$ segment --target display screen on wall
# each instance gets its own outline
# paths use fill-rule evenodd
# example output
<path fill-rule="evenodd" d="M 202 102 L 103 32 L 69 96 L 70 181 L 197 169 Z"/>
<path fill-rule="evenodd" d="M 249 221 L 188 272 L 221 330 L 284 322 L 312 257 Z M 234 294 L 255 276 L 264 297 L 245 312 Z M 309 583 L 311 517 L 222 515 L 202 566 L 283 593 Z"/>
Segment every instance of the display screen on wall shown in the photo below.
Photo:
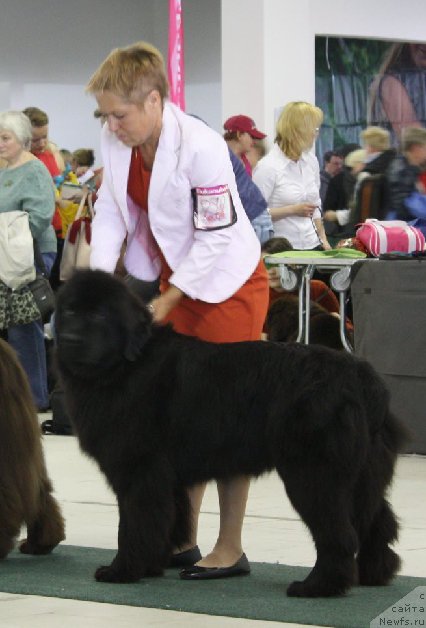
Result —
<path fill-rule="evenodd" d="M 359 143 L 359 132 L 369 125 L 382 126 L 390 130 L 394 145 L 397 146 L 401 130 L 404 126 L 417 125 L 426 126 L 426 43 L 397 42 L 369 39 L 317 36 L 315 41 L 316 95 L 316 104 L 324 111 L 324 122 L 318 141 L 318 152 L 321 156 L 325 151 L 350 143 Z"/>

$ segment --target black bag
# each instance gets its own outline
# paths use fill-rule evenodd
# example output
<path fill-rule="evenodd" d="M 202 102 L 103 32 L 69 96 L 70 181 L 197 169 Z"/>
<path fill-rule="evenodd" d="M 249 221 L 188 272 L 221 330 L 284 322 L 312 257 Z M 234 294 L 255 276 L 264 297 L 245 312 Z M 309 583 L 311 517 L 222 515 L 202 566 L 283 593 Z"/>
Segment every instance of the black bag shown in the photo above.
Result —
<path fill-rule="evenodd" d="M 28 286 L 32 293 L 40 313 L 43 324 L 47 323 L 50 319 L 50 317 L 54 310 L 55 306 L 55 296 L 49 281 L 46 276 L 38 272 L 35 280 L 31 282 Z"/>
<path fill-rule="evenodd" d="M 28 286 L 32 293 L 40 313 L 43 324 L 47 323 L 50 319 L 55 307 L 55 296 L 49 281 L 46 268 L 36 240 L 34 240 L 34 257 L 37 270 L 36 278 Z"/>

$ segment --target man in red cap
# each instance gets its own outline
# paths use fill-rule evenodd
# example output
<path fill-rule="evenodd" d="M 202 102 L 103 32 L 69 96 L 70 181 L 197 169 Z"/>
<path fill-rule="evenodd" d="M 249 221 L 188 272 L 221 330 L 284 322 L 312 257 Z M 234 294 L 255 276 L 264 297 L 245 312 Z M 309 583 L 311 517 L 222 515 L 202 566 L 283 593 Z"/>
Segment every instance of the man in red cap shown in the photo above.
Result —
<path fill-rule="evenodd" d="M 253 146 L 255 140 L 265 139 L 266 135 L 257 129 L 255 123 L 251 118 L 244 115 L 237 115 L 229 118 L 225 121 L 224 126 L 225 131 L 224 138 L 232 152 L 242 161 L 249 175 L 252 176 L 252 168 L 246 156 Z"/>

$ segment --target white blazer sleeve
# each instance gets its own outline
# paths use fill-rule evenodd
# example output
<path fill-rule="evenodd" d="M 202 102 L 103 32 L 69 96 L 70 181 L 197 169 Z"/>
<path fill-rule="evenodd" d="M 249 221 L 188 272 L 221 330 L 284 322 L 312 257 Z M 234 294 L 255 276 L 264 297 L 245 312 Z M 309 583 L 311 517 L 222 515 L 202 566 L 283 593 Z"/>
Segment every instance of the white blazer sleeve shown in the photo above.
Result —
<path fill-rule="evenodd" d="M 122 245 L 126 236 L 127 230 L 123 216 L 113 190 L 109 143 L 104 127 L 101 138 L 101 150 L 104 167 L 102 183 L 100 187 L 95 205 L 95 216 L 93 222 L 90 263 L 91 269 L 99 269 L 108 272 L 114 272 L 119 257 Z"/>

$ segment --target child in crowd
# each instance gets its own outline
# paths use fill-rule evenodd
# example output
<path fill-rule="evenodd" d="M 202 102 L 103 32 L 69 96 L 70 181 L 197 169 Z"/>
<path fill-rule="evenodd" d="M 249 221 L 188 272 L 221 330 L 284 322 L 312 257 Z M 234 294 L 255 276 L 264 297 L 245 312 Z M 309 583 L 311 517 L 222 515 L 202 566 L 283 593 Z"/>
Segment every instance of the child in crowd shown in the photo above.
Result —
<path fill-rule="evenodd" d="M 339 314 L 340 311 L 339 302 L 335 294 L 323 281 L 317 280 L 311 280 L 311 301 L 319 304 L 331 313 Z M 281 287 L 278 265 L 267 269 L 269 281 L 269 307 L 277 299 L 283 296 L 283 293 L 289 293 Z M 261 247 L 263 257 L 276 253 L 293 250 L 293 247 L 287 238 L 283 237 L 273 237 L 263 244 Z"/>

